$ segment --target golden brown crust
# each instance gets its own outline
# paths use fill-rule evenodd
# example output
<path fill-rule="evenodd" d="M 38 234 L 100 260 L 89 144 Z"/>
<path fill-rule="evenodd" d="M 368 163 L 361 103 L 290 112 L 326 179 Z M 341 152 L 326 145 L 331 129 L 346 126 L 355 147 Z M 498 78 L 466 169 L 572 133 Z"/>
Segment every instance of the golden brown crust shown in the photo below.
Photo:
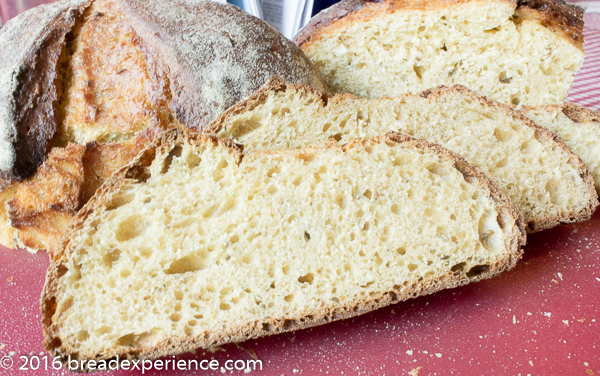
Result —
<path fill-rule="evenodd" d="M 550 216 L 533 220 L 526 224 L 527 232 L 535 232 L 554 227 L 560 224 L 580 222 L 589 220 L 599 204 L 592 175 L 578 156 L 571 152 L 569 147 L 554 133 L 536 124 L 523 114 L 507 105 L 495 101 L 480 95 L 461 85 L 455 85 L 450 88 L 443 86 L 425 91 L 419 95 L 427 99 L 432 99 L 456 92 L 480 102 L 485 105 L 516 119 L 525 125 L 534 129 L 536 138 L 552 149 L 558 148 L 564 151 L 569 157 L 568 161 L 576 169 L 583 180 L 586 187 L 587 206 L 576 212 L 566 213 L 562 216 Z M 332 97 L 308 87 L 300 85 L 290 85 L 275 76 L 253 95 L 235 105 L 218 118 L 202 131 L 207 134 L 218 134 L 226 123 L 238 114 L 247 111 L 251 111 L 265 100 L 271 92 L 283 92 L 289 89 L 294 90 L 305 95 L 310 95 L 322 101 L 325 106 L 328 102 L 341 101 L 345 98 L 357 98 L 351 94 L 336 95 Z M 398 98 L 411 96 L 415 94 L 404 94 Z"/>
<path fill-rule="evenodd" d="M 343 0 L 312 18 L 308 25 L 303 28 L 293 40 L 304 50 L 312 43 L 327 34 L 356 22 L 365 21 L 378 16 L 406 10 L 433 10 L 448 7 L 475 0 L 456 0 L 452 1 L 442 0 L 384 0 L 380 2 L 369 2 L 362 0 Z M 503 0 L 515 5 L 516 22 L 525 19 L 533 19 L 571 42 L 578 48 L 583 51 L 583 8 L 562 0 Z"/>
<path fill-rule="evenodd" d="M 600 123 L 600 112 L 596 111 L 577 105 L 573 103 L 568 102 L 561 105 L 556 105 L 556 107 L 561 109 L 564 114 L 575 123 L 588 123 L 595 122 Z"/>
<path fill-rule="evenodd" d="M 64 148 L 54 148 L 43 165 L 39 167 L 34 177 L 20 183 L 9 205 L 8 211 L 12 226 L 17 230 L 18 236 L 17 245 L 21 247 L 27 247 L 35 249 L 45 249 L 41 236 L 52 242 L 60 231 L 64 230 L 68 218 L 74 216 L 81 205 L 82 193 L 84 182 L 84 171 L 82 161 L 86 146 L 71 144 Z"/>
<path fill-rule="evenodd" d="M 169 106 L 169 85 L 166 77 L 144 52 L 144 43 L 127 21 L 123 12 L 119 11 L 112 0 L 96 0 L 86 11 L 70 36 L 60 65 L 63 76 L 63 90 L 57 108 L 61 114 L 59 124 L 59 141 L 63 143 L 70 141 L 83 144 L 90 141 L 105 142 L 116 142 L 126 140 L 147 128 L 160 127 L 163 122 L 162 116 Z"/>
<path fill-rule="evenodd" d="M 39 167 L 34 175 L 26 180 L 14 183 L 13 193 L 8 200 L 7 227 L 15 229 L 2 245 L 19 247 L 34 251 L 44 249 L 53 255 L 63 234 L 78 211 L 92 196 L 95 192 L 113 173 L 133 160 L 155 137 L 158 130 L 150 128 L 131 139 L 122 143 L 100 144 L 93 142 L 83 145 L 71 144 L 64 148 L 53 148 L 44 164 Z"/>
<path fill-rule="evenodd" d="M 72 359 L 112 359 L 118 356 L 122 359 L 147 359 L 205 348 L 232 342 L 240 342 L 248 339 L 307 328 L 363 314 L 388 305 L 421 295 L 431 294 L 442 289 L 451 288 L 493 277 L 513 267 L 521 257 L 526 235 L 521 214 L 511 201 L 486 177 L 462 158 L 438 145 L 393 132 L 376 137 L 370 142 L 393 144 L 400 143 L 409 148 L 415 148 L 423 152 L 434 153 L 451 162 L 464 175 L 466 180 L 487 190 L 498 205 L 501 224 L 512 227 L 509 249 L 505 258 L 487 268 L 457 272 L 436 280 L 432 279 L 406 287 L 397 285 L 390 291 L 366 298 L 357 298 L 341 306 L 307 310 L 303 317 L 281 317 L 247 323 L 238 327 L 214 333 L 207 333 L 193 338 L 170 338 L 159 344 L 142 348 L 137 348 L 133 351 L 122 348 L 103 354 L 86 354 L 65 344 L 61 339 L 52 321 L 56 310 L 56 295 L 63 265 L 71 254 L 69 239 L 73 239 L 91 213 L 102 206 L 110 205 L 111 197 L 119 191 L 122 186 L 144 178 L 145 172 L 161 148 L 168 152 L 177 145 L 186 142 L 198 145 L 208 142 L 231 149 L 241 163 L 242 155 L 241 148 L 228 140 L 198 134 L 181 129 L 174 129 L 165 133 L 151 146 L 139 155 L 133 163 L 117 172 L 80 211 L 63 244 L 62 250 L 53 260 L 49 268 L 41 301 L 42 319 L 44 334 L 44 347 L 65 362 L 70 355 Z M 355 140 L 340 148 L 346 150 L 369 141 Z M 303 154 L 304 150 L 288 150 L 280 153 Z M 328 143 L 320 148 L 337 148 L 334 143 Z"/>
<path fill-rule="evenodd" d="M 14 239 L 16 235 L 16 229 L 11 226 L 11 224 L 8 212 L 8 203 L 12 198 L 18 187 L 19 183 L 17 182 L 8 187 L 1 190 L 0 193 L 0 245 L 13 249 L 18 247 L 14 244 Z"/>

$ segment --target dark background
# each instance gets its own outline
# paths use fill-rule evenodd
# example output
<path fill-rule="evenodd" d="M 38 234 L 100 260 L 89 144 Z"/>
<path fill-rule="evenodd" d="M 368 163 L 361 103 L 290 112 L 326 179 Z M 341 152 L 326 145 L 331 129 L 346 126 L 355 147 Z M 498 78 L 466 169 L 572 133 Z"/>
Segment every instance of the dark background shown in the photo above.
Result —
<path fill-rule="evenodd" d="M 336 0 L 314 0 L 314 5 L 312 14 L 313 16 L 315 15 L 322 10 L 340 1 Z"/>

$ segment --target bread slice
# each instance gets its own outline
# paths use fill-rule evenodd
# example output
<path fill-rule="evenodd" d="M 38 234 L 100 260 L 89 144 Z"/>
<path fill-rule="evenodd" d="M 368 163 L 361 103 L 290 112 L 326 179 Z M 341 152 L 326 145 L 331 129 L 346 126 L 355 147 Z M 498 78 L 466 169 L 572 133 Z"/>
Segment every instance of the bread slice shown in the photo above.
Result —
<path fill-rule="evenodd" d="M 459 154 L 498 184 L 523 213 L 529 231 L 539 231 L 564 223 L 588 220 L 598 204 L 592 177 L 584 165 L 555 134 L 535 124 L 521 114 L 505 105 L 486 99 L 461 86 L 449 88 L 442 87 L 417 95 L 406 95 L 378 100 L 359 99 L 349 94 L 330 97 L 302 86 L 285 85 L 281 80 L 274 79 L 249 98 L 233 107 L 204 130 L 208 133 L 232 138 L 249 150 L 299 148 L 331 138 L 343 143 L 357 137 L 370 137 L 392 130 L 437 143 Z"/>
<path fill-rule="evenodd" d="M 591 110 L 572 103 L 566 103 L 562 105 L 550 105 L 534 107 L 524 107 L 521 112 L 540 125 L 556 133 L 570 148 L 575 153 L 579 156 L 589 169 L 594 179 L 596 190 L 600 194 L 600 112 Z"/>
<path fill-rule="evenodd" d="M 244 152 L 230 141 L 174 130 L 164 135 L 138 158 L 108 181 L 78 215 L 62 249 L 49 268 L 42 299 L 43 324 L 46 348 L 55 356 L 74 359 L 151 358 L 308 327 L 357 315 L 409 298 L 487 278 L 513 267 L 521 255 L 525 234 L 518 209 L 483 174 L 456 155 L 439 146 L 392 132 L 367 141 L 357 139 L 340 148 L 332 142 L 301 150 Z"/>
<path fill-rule="evenodd" d="M 324 90 L 320 76 L 298 47 L 264 22 L 249 15 L 236 7 L 207 1 L 115 0 L 64 0 L 35 8 L 8 22 L 0 31 L 0 173 L 0 188 L 15 184 L 9 191 L 20 197 L 14 201 L 9 193 L 1 194 L 0 213 L 0 243 L 10 247 L 24 247 L 30 250 L 52 249 L 64 228 L 89 196 L 86 190 L 98 187 L 102 180 L 127 163 L 153 139 L 146 136 L 158 133 L 175 122 L 193 128 L 202 128 L 230 106 L 254 92 L 272 75 L 280 75 L 290 82 L 303 83 Z M 69 186 L 61 183 L 65 177 L 61 163 L 66 160 L 70 163 L 69 179 L 79 183 Z M 51 191 L 53 195 L 39 196 L 34 194 L 38 191 Z"/>
<path fill-rule="evenodd" d="M 537 105 L 563 102 L 584 59 L 583 40 L 583 9 L 562 0 L 471 0 L 457 1 L 435 0 L 385 0 L 374 2 L 358 0 L 344 0 L 316 16 L 295 38 L 296 42 L 321 71 L 328 85 L 337 93 L 350 93 L 371 99 L 419 92 L 442 85 L 460 84 L 498 101 L 514 105 Z"/>

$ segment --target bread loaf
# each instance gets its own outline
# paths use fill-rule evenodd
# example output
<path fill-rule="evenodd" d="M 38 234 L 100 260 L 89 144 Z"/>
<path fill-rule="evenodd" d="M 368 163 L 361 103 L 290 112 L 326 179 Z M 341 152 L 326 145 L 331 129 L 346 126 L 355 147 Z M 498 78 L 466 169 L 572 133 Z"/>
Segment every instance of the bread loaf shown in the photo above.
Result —
<path fill-rule="evenodd" d="M 467 0 L 463 1 L 429 0 L 387 0 L 372 2 L 357 0 L 344 0 L 318 15 L 296 36 L 295 40 L 320 70 L 331 89 L 339 93 L 349 93 L 372 99 L 409 93 L 415 93 L 442 85 L 460 84 L 498 101 L 514 105 L 537 105 L 563 102 L 584 59 L 583 40 L 583 9 L 562 0 Z"/>
<path fill-rule="evenodd" d="M 8 22 L 0 31 L 0 188 L 27 179 L 26 187 L 13 187 L 11 191 L 19 191 L 20 199 L 11 201 L 10 194 L 4 194 L 0 206 L 6 221 L 0 224 L 3 245 L 26 247 L 31 249 L 52 248 L 65 223 L 86 202 L 87 191 L 96 189 L 102 180 L 131 160 L 158 132 L 176 122 L 191 128 L 200 129 L 233 104 L 255 91 L 272 75 L 280 75 L 290 82 L 307 84 L 318 89 L 324 89 L 318 73 L 299 49 L 270 26 L 233 6 L 198 0 L 161 1 L 157 0 L 63 0 L 35 8 Z M 70 159 L 69 180 L 78 181 L 77 187 L 53 185 L 65 177 L 62 160 Z M 35 190 L 54 192 L 48 197 L 24 197 Z M 61 159 L 51 158 L 53 148 L 62 148 L 54 152 Z M 47 167 L 39 167 L 45 160 Z"/>
<path fill-rule="evenodd" d="M 550 105 L 534 107 L 524 107 L 521 112 L 540 125 L 556 133 L 570 148 L 573 152 L 579 156 L 589 169 L 594 179 L 595 183 L 596 191 L 600 193 L 600 113 L 577 105 L 572 103 L 566 103 L 562 105 Z"/>
<path fill-rule="evenodd" d="M 580 159 L 553 133 L 535 124 L 521 114 L 505 105 L 484 98 L 463 87 L 457 86 L 450 88 L 441 87 L 418 95 L 406 95 L 378 100 L 359 99 L 349 94 L 331 97 L 302 86 L 286 85 L 279 80 L 273 80 L 248 99 L 234 106 L 206 128 L 205 132 L 223 137 L 229 137 L 244 145 L 247 150 L 299 148 L 331 138 L 343 143 L 357 137 L 370 137 L 392 130 L 437 143 L 461 155 L 497 183 L 523 213 L 529 231 L 539 231 L 564 223 L 588 220 L 598 204 L 592 177 Z"/>
<path fill-rule="evenodd" d="M 395 302 L 491 277 L 516 265 L 525 236 L 519 212 L 491 181 L 461 158 L 439 146 L 391 132 L 368 141 L 355 140 L 340 148 L 331 142 L 303 150 L 245 152 L 229 141 L 174 130 L 163 135 L 156 144 L 106 182 L 78 215 L 63 247 L 51 264 L 42 298 L 45 345 L 53 356 L 81 360 L 152 358 L 308 327 L 357 315 Z"/>

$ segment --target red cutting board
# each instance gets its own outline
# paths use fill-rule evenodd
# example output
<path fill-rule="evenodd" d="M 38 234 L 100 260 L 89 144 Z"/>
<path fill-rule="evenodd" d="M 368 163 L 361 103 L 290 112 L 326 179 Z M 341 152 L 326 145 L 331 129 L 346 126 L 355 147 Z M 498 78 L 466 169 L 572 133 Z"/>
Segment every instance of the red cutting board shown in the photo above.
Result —
<path fill-rule="evenodd" d="M 516 268 L 494 279 L 397 304 L 360 317 L 315 328 L 246 342 L 242 346 L 228 345 L 213 353 L 201 351 L 180 356 L 175 359 L 217 360 L 224 367 L 228 360 L 251 360 L 253 355 L 262 361 L 262 371 L 251 371 L 253 375 L 406 375 L 412 371 L 421 375 L 600 375 L 600 212 L 589 222 L 561 227 L 530 236 L 523 259 Z M 51 359 L 45 368 L 39 305 L 48 259 L 44 252 L 33 255 L 0 247 L 0 375 L 63 375 L 65 370 L 53 371 Z M 595 58 L 600 32 L 587 28 L 585 37 L 590 48 L 582 76 L 575 85 L 573 100 L 598 108 L 596 92 L 600 85 L 591 79 L 600 66 L 600 59 Z M 244 374 L 244 371 L 219 370 L 211 372 L 145 371 L 145 375 Z M 19 356 L 27 357 L 29 366 L 36 365 L 35 359 L 42 359 L 39 370 L 18 371 L 24 361 Z M 0 0 L 0 10 L 16 9 L 14 0 Z M 115 371 L 111 375 L 141 375 L 143 372 Z M 32 3 L 48 2 L 43 0 L 27 0 Z"/>

